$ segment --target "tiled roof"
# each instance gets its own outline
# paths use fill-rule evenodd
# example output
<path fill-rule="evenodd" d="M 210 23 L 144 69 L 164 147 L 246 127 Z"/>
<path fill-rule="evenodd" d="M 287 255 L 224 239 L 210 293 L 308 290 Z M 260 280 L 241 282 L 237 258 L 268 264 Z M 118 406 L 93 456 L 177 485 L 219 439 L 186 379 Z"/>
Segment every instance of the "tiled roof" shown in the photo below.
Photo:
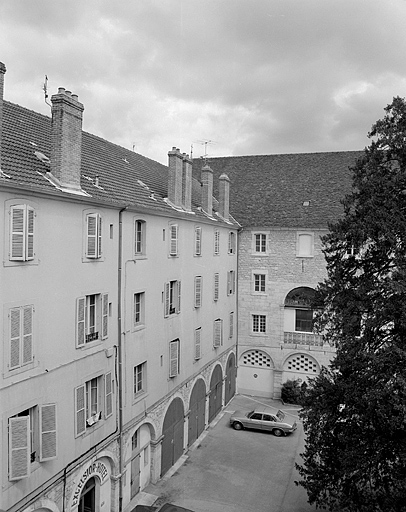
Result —
<path fill-rule="evenodd" d="M 190 214 L 177 212 L 164 201 L 168 192 L 168 167 L 157 162 L 86 132 L 82 132 L 81 187 L 92 199 L 119 207 L 128 206 L 151 209 L 159 213 L 177 216 L 181 215 L 191 218 Z M 13 185 L 24 188 L 52 193 L 67 198 L 69 194 L 58 190 L 46 177 L 46 172 L 50 170 L 49 163 L 38 158 L 35 153 L 50 157 L 50 144 L 51 122 L 50 118 L 4 100 L 1 152 L 1 170 L 4 174 L 0 179 L 0 184 Z M 195 214 L 193 218 L 207 220 L 207 216 L 199 210 L 200 203 L 201 187 L 198 180 L 193 180 L 192 193 L 192 208 Z M 95 176 L 99 177 L 99 186 L 95 186 Z M 83 201 L 88 201 L 89 197 L 82 197 Z M 81 200 L 81 196 L 75 196 L 76 200 Z"/>
<path fill-rule="evenodd" d="M 214 172 L 214 195 L 218 194 L 218 177 L 224 172 L 230 179 L 230 211 L 243 227 L 312 228 L 326 228 L 328 223 L 335 220 L 343 211 L 341 200 L 351 191 L 352 173 L 349 169 L 363 153 L 362 151 L 350 151 L 346 152 L 336 152 L 247 156 L 208 158 L 207 163 Z M 195 178 L 200 179 L 201 160 L 195 159 L 193 169 Z"/>

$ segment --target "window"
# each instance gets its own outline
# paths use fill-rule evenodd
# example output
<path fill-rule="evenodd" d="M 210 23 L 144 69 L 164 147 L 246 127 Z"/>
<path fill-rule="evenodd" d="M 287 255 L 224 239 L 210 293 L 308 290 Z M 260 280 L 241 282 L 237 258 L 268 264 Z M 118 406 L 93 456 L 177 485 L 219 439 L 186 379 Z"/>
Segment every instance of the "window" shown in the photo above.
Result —
<path fill-rule="evenodd" d="M 86 214 L 86 248 L 85 253 L 86 257 L 92 259 L 96 259 L 101 258 L 102 254 L 102 218 L 100 214 L 96 213 Z"/>
<path fill-rule="evenodd" d="M 145 292 L 134 293 L 134 300 L 133 323 L 133 327 L 136 328 L 141 326 L 145 324 Z"/>
<path fill-rule="evenodd" d="M 219 230 L 215 230 L 214 233 L 214 255 L 219 255 L 220 253 L 220 232 Z"/>
<path fill-rule="evenodd" d="M 236 236 L 234 232 L 229 232 L 228 249 L 228 253 L 231 254 L 235 254 L 236 252 Z"/>
<path fill-rule="evenodd" d="M 218 301 L 219 297 L 219 273 L 215 273 L 214 276 L 214 294 L 213 299 L 214 301 Z"/>
<path fill-rule="evenodd" d="M 78 436 L 84 434 L 86 430 L 91 428 L 99 422 L 102 418 L 104 408 L 104 418 L 111 416 L 113 412 L 113 400 L 112 377 L 112 373 L 110 372 L 103 376 L 99 376 L 91 379 L 75 389 L 75 435 Z"/>
<path fill-rule="evenodd" d="M 229 271 L 227 274 L 227 295 L 231 295 L 235 293 L 235 271 Z"/>
<path fill-rule="evenodd" d="M 146 381 L 146 362 L 143 363 L 138 365 L 134 367 L 134 397 L 145 391 Z"/>
<path fill-rule="evenodd" d="M 354 256 L 358 255 L 360 251 L 358 246 L 353 244 L 349 243 L 346 248 L 346 255 L 349 256 Z"/>
<path fill-rule="evenodd" d="M 195 330 L 194 344 L 195 346 L 194 356 L 195 360 L 197 360 L 201 358 L 201 329 L 200 327 L 196 329 Z"/>
<path fill-rule="evenodd" d="M 265 289 L 266 279 L 266 275 L 264 274 L 254 274 L 254 291 L 257 292 L 264 293 L 266 288 Z"/>
<path fill-rule="evenodd" d="M 230 312 L 229 319 L 229 337 L 230 339 L 233 338 L 234 334 L 234 312 Z"/>
<path fill-rule="evenodd" d="M 180 364 L 180 339 L 173 340 L 169 344 L 169 377 L 172 378 L 179 374 Z"/>
<path fill-rule="evenodd" d="M 202 304 L 202 277 L 200 276 L 195 276 L 195 281 L 194 288 L 195 296 L 194 307 L 196 308 L 200 308 Z"/>
<path fill-rule="evenodd" d="M 77 299 L 77 347 L 82 347 L 89 343 L 107 338 L 108 334 L 108 317 L 109 309 L 108 296 L 107 292 L 102 294 L 98 294 L 88 295 Z"/>
<path fill-rule="evenodd" d="M 297 233 L 297 257 L 313 257 L 313 233 Z"/>
<path fill-rule="evenodd" d="M 214 335 L 213 344 L 215 348 L 220 347 L 223 343 L 223 334 L 222 329 L 223 323 L 222 319 L 216 319 L 214 322 Z"/>
<path fill-rule="evenodd" d="M 266 315 L 257 314 L 253 314 L 252 317 L 252 332 L 255 333 L 265 333 L 266 331 Z"/>
<path fill-rule="evenodd" d="M 11 206 L 10 215 L 10 254 L 9 259 L 13 261 L 27 261 L 34 260 L 34 230 L 35 210 L 29 206 L 24 204 Z"/>
<path fill-rule="evenodd" d="M 19 368 L 32 362 L 33 360 L 33 314 L 34 310 L 33 305 L 27 305 L 9 309 L 9 340 L 10 346 L 9 369 L 11 370 Z"/>
<path fill-rule="evenodd" d="M 31 464 L 37 462 L 44 462 L 57 458 L 56 404 L 44 404 L 44 405 L 32 407 L 15 415 L 8 420 L 9 444 L 9 480 L 12 481 L 28 477 L 30 474 Z"/>
<path fill-rule="evenodd" d="M 145 221 L 137 219 L 135 220 L 134 233 L 134 252 L 135 256 L 145 255 L 146 237 L 146 225 Z"/>
<path fill-rule="evenodd" d="M 196 256 L 200 256 L 201 255 L 201 251 L 202 233 L 202 228 L 200 227 L 196 227 L 195 230 L 195 254 Z"/>
<path fill-rule="evenodd" d="M 180 313 L 180 308 L 181 286 L 181 281 L 171 281 L 165 284 L 165 299 L 164 297 L 165 307 L 164 316 L 166 317 L 170 315 Z"/>
<path fill-rule="evenodd" d="M 313 311 L 309 309 L 296 309 L 295 331 L 308 332 L 313 332 Z"/>
<path fill-rule="evenodd" d="M 266 243 L 266 234 L 260 233 L 254 235 L 255 247 L 255 252 L 258 253 L 266 253 L 266 248 L 267 250 Z"/>
<path fill-rule="evenodd" d="M 171 256 L 177 256 L 178 254 L 178 225 L 171 225 L 170 228 L 170 238 L 169 243 L 170 241 L 169 254 Z"/>

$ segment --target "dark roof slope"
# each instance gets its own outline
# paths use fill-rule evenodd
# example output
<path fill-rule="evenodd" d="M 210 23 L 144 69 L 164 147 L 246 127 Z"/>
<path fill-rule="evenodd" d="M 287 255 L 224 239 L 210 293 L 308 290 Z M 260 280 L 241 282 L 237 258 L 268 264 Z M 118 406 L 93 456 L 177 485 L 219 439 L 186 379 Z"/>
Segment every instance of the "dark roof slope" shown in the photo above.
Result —
<path fill-rule="evenodd" d="M 141 155 L 86 132 L 82 132 L 81 188 L 93 199 L 118 207 L 128 205 L 140 209 L 144 208 L 168 215 L 180 216 L 185 215 L 191 218 L 189 214 L 176 211 L 163 200 L 167 197 L 168 185 L 168 167 Z M 1 170 L 6 176 L 0 177 L 0 183 L 52 193 L 66 198 L 71 195 L 57 189 L 46 177 L 46 172 L 50 170 L 49 163 L 38 158 L 35 153 L 39 153 L 50 158 L 50 148 L 51 118 L 12 103 L 3 101 L 3 120 L 1 153 Z M 195 214 L 194 218 L 207 220 L 207 216 L 199 210 L 201 190 L 199 181 L 193 180 L 192 192 L 192 208 Z M 79 200 L 88 201 L 89 197 L 75 196 Z M 96 187 L 96 175 L 99 179 Z"/>
<path fill-rule="evenodd" d="M 230 178 L 230 211 L 243 227 L 281 227 L 304 228 L 324 228 L 342 214 L 343 208 L 340 201 L 351 189 L 352 173 L 349 169 L 363 153 L 362 151 L 351 151 L 347 152 L 338 152 L 245 156 L 210 158 L 206 161 L 214 172 L 214 195 L 218 194 L 217 188 L 218 178 L 223 172 Z M 200 180 L 200 170 L 202 166 L 202 160 L 195 159 L 193 169 L 196 178 Z M 309 206 L 303 206 L 304 202 L 309 202 Z"/>

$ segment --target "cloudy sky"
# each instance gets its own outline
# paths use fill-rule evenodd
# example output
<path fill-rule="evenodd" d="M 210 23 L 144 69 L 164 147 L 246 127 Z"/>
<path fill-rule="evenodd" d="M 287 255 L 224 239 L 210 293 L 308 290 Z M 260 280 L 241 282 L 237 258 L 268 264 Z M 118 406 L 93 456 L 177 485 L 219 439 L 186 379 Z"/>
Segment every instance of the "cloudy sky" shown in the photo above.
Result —
<path fill-rule="evenodd" d="M 5 78 L 5 99 L 50 116 L 42 88 L 46 74 L 50 97 L 61 86 L 77 94 L 84 105 L 84 129 L 163 163 L 167 163 L 167 152 L 175 145 L 188 154 L 193 144 L 193 156 L 202 156 L 206 146 L 209 156 L 222 156 L 350 150 L 363 149 L 368 143 L 367 134 L 373 122 L 382 117 L 384 108 L 396 95 L 406 97 L 406 0 L 63 0 L 1 0 L 0 5 L 0 59 L 7 67 Z"/>

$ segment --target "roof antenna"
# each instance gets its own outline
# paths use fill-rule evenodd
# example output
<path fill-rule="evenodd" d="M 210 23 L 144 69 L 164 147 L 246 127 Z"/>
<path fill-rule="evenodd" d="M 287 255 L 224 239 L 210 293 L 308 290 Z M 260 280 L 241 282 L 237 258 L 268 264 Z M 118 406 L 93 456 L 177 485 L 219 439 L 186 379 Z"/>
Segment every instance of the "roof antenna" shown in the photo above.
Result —
<path fill-rule="evenodd" d="M 207 146 L 210 144 L 215 144 L 217 143 L 213 140 L 209 140 L 205 139 L 204 140 L 200 140 L 194 141 L 200 144 L 204 145 L 204 155 L 201 156 L 201 157 L 204 161 L 204 165 L 208 164 L 207 163 L 207 159 L 208 155 L 207 150 Z"/>
<path fill-rule="evenodd" d="M 43 86 L 44 96 L 45 103 L 49 106 L 52 107 L 52 105 L 47 101 L 48 97 L 48 90 L 47 92 L 48 86 L 48 78 L 46 74 Z"/>

